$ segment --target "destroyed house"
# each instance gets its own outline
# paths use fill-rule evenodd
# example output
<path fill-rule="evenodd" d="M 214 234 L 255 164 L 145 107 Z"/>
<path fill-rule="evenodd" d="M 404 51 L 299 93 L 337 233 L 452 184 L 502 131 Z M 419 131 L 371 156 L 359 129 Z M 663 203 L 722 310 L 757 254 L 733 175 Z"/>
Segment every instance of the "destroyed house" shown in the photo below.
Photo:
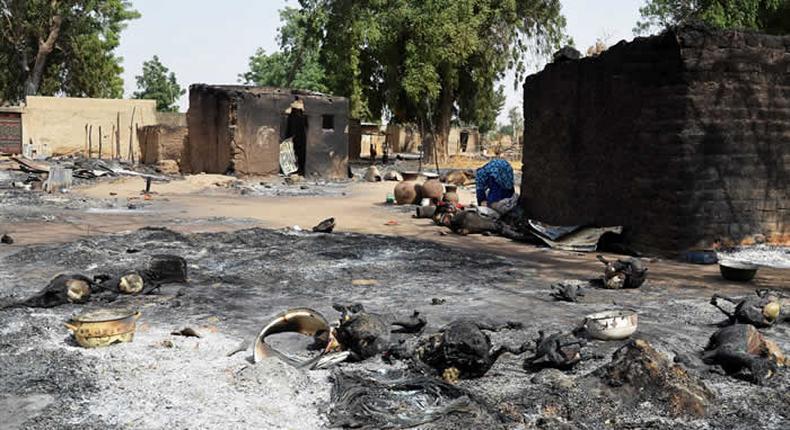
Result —
<path fill-rule="evenodd" d="M 300 174 L 328 178 L 347 178 L 348 166 L 348 102 L 345 98 L 304 91 L 277 88 L 195 84 L 190 87 L 190 104 L 187 116 L 188 133 L 181 161 L 183 173 L 208 173 L 248 175 L 271 175 L 280 173 L 280 143 L 291 138 Z"/>
<path fill-rule="evenodd" d="M 672 255 L 691 249 L 711 247 L 716 241 L 738 244 L 763 235 L 769 242 L 781 244 L 790 241 L 790 91 L 790 36 L 774 36 L 751 32 L 719 31 L 701 27 L 684 27 L 655 36 L 617 44 L 598 56 L 554 62 L 542 71 L 527 78 L 524 85 L 525 132 L 523 154 L 522 204 L 528 217 L 556 225 L 623 225 L 625 238 L 635 249 Z"/>

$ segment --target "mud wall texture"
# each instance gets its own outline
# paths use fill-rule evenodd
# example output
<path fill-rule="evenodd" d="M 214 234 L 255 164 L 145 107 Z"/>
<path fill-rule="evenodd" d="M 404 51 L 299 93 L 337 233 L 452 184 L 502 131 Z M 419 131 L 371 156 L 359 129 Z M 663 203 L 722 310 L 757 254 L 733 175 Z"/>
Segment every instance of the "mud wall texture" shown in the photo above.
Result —
<path fill-rule="evenodd" d="M 305 175 L 332 178 L 346 177 L 348 157 L 348 101 L 343 98 L 282 89 L 230 86 L 211 86 L 198 84 L 190 86 L 190 106 L 187 116 L 189 132 L 182 159 L 182 170 L 189 173 L 233 173 L 241 175 L 273 175 L 279 173 L 279 144 L 286 136 L 289 113 L 294 102 L 303 107 L 306 124 L 305 130 L 306 144 L 304 167 Z"/>
<path fill-rule="evenodd" d="M 137 128 L 157 123 L 156 104 L 155 100 L 134 100 L 28 96 L 22 113 L 23 151 L 28 155 L 65 155 L 76 154 L 87 155 L 88 147 L 88 130 L 91 135 L 91 156 L 99 157 L 99 129 L 101 126 L 102 157 L 107 158 L 112 156 L 128 159 L 133 155 L 136 161 L 139 157 L 139 144 L 136 132 Z M 120 154 L 115 154 L 117 150 L 115 129 L 120 123 Z M 133 154 L 130 153 L 130 134 L 132 142 L 131 146 Z"/>
<path fill-rule="evenodd" d="M 163 160 L 173 160 L 179 163 L 184 149 L 184 141 L 186 138 L 188 130 L 186 126 L 170 126 L 158 124 L 160 125 L 145 126 L 138 129 L 138 139 L 140 142 L 140 148 L 141 154 L 140 159 L 143 164 L 155 164 Z"/>
<path fill-rule="evenodd" d="M 699 27 L 686 27 L 648 38 L 619 43 L 599 56 L 550 64 L 542 71 L 527 78 L 524 87 L 525 131 L 523 157 L 522 204 L 529 216 L 551 224 L 624 225 L 626 238 L 637 250 L 670 254 L 698 247 L 710 247 L 715 240 L 745 241 L 760 233 L 773 242 L 787 242 L 790 237 L 790 146 L 790 38 L 732 31 L 715 31 Z"/>

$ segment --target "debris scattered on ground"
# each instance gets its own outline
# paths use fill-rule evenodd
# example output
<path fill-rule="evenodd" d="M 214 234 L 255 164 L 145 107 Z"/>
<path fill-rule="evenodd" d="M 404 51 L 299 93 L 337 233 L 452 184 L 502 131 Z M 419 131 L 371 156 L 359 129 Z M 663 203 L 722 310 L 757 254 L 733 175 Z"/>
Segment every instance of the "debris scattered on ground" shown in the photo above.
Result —
<path fill-rule="evenodd" d="M 587 342 L 583 339 L 579 339 L 568 333 L 558 333 L 548 336 L 541 330 L 539 333 L 539 337 L 535 342 L 534 354 L 525 359 L 524 366 L 526 370 L 534 371 L 546 368 L 553 368 L 561 370 L 569 369 L 582 360 L 581 349 Z"/>
<path fill-rule="evenodd" d="M 580 297 L 584 297 L 585 295 L 584 289 L 588 284 L 587 282 L 579 281 L 562 281 L 551 285 L 552 290 L 550 294 L 556 301 L 577 302 Z"/>
<path fill-rule="evenodd" d="M 431 305 L 442 305 L 446 303 L 447 301 L 446 299 L 442 298 L 432 298 L 431 301 Z"/>
<path fill-rule="evenodd" d="M 266 340 L 267 337 L 275 334 L 292 332 L 313 338 L 313 344 L 308 348 L 314 350 L 327 350 L 331 347 L 330 342 L 330 326 L 325 317 L 315 310 L 307 308 L 294 308 L 282 312 L 273 317 L 261 330 L 256 338 L 253 351 L 253 361 L 257 363 L 267 357 L 275 357 L 292 366 L 309 368 L 317 363 L 320 356 L 305 361 L 301 361 L 286 355 L 269 345 Z"/>
<path fill-rule="evenodd" d="M 528 220 L 532 235 L 538 238 L 551 248 L 568 251 L 579 252 L 593 252 L 598 248 L 598 244 L 603 236 L 607 234 L 614 234 L 618 235 L 622 233 L 622 226 L 596 228 L 579 226 L 553 226 L 545 224 L 535 220 Z"/>
<path fill-rule="evenodd" d="M 645 282 L 648 270 L 639 259 L 631 257 L 623 259 L 619 259 L 611 261 L 600 255 L 596 257 L 605 265 L 603 277 L 603 287 L 609 289 L 629 289 L 638 288 Z"/>
<path fill-rule="evenodd" d="M 6 234 L 3 234 L 1 238 L 0 236 L 0 243 L 7 244 L 12 244 L 14 243 L 14 239 L 10 235 Z"/>
<path fill-rule="evenodd" d="M 378 281 L 374 279 L 356 279 L 352 280 L 352 285 L 357 286 L 376 286 L 378 285 Z"/>
<path fill-rule="evenodd" d="M 381 372 L 349 372 L 338 370 L 332 374 L 333 383 L 330 408 L 327 415 L 331 426 L 336 427 L 369 429 L 392 428 L 408 428 L 422 425 L 446 418 L 452 415 L 459 415 L 466 428 L 489 428 L 493 424 L 501 422 L 502 418 L 489 407 L 476 399 L 464 390 L 432 377 L 412 373 L 402 370 L 389 370 Z"/>
<path fill-rule="evenodd" d="M 179 330 L 175 330 L 171 332 L 171 335 L 177 336 L 192 337 L 201 338 L 202 336 L 194 329 L 190 327 L 185 327 Z"/>
<path fill-rule="evenodd" d="M 51 308 L 69 303 L 78 304 L 87 303 L 96 286 L 92 279 L 78 274 L 61 274 L 54 277 L 45 288 L 33 296 L 25 300 L 10 306 L 20 306 L 36 308 Z"/>
<path fill-rule="evenodd" d="M 594 372 L 605 383 L 624 401 L 635 405 L 641 402 L 653 402 L 662 404 L 673 415 L 686 415 L 698 417 L 704 417 L 710 404 L 714 399 L 714 393 L 698 378 L 690 374 L 680 366 L 671 362 L 665 355 L 655 350 L 645 339 L 635 339 L 630 341 L 616 351 L 612 356 L 611 362 L 603 366 Z"/>
<path fill-rule="evenodd" d="M 336 223 L 334 218 L 329 218 L 322 221 L 311 229 L 313 232 L 324 233 L 332 233 L 335 227 L 336 227 Z"/>

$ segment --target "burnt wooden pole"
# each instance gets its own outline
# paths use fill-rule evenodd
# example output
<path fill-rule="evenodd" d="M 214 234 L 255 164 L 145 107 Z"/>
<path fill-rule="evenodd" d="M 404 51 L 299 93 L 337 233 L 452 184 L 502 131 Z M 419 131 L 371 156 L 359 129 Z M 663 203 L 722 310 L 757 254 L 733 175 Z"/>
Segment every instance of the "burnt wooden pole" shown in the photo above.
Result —
<path fill-rule="evenodd" d="M 130 133 L 129 140 L 129 159 L 132 164 L 134 164 L 133 143 L 133 134 L 134 118 L 136 111 L 136 106 L 134 106 L 133 109 L 132 115 L 130 120 L 129 133 Z"/>
<path fill-rule="evenodd" d="M 121 148 L 120 135 L 121 137 L 120 130 L 121 126 L 120 123 L 120 112 L 117 112 L 116 125 L 116 156 L 119 160 L 121 157 Z"/>
<path fill-rule="evenodd" d="M 98 152 L 99 150 L 98 158 L 101 159 L 102 159 L 102 129 L 100 125 L 98 128 L 99 135 L 98 136 Z"/>

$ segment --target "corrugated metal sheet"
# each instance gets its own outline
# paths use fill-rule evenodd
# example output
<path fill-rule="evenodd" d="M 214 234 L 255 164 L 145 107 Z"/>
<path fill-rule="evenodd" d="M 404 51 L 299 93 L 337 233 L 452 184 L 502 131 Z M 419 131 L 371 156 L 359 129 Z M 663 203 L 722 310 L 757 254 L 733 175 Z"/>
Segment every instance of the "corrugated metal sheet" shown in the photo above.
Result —
<path fill-rule="evenodd" d="M 22 130 L 21 115 L 18 113 L 4 113 L 0 112 L 0 153 L 5 153 L 20 154 L 22 150 Z"/>

